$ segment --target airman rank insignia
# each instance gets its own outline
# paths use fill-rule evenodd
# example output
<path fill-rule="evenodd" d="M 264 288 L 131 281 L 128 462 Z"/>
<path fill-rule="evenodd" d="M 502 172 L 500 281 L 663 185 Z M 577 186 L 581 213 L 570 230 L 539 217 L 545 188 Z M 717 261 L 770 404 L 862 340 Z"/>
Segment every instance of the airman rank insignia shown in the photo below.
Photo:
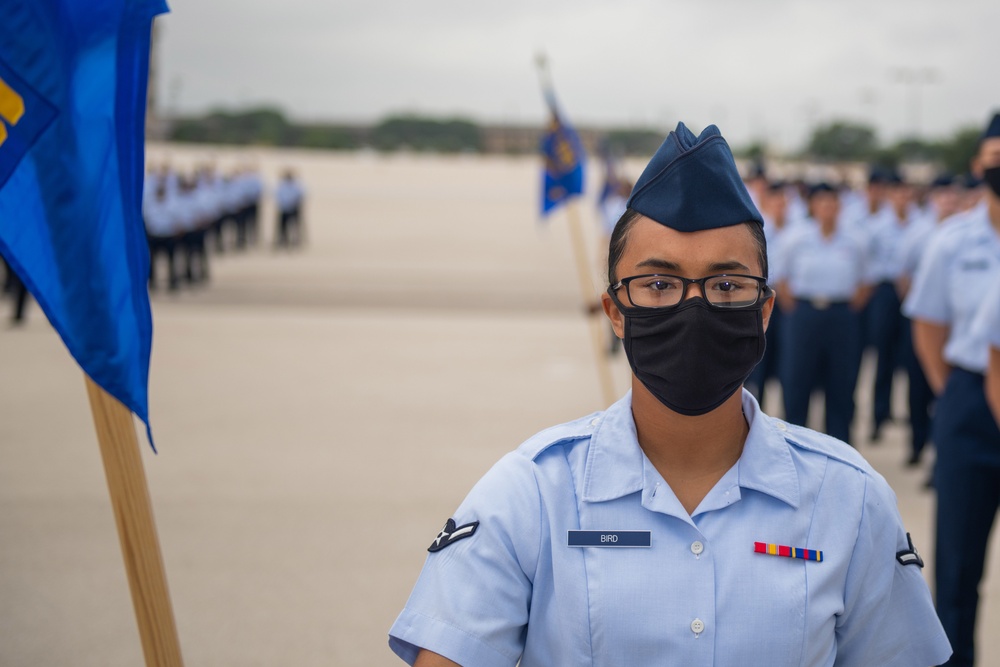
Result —
<path fill-rule="evenodd" d="M 897 561 L 902 565 L 914 565 L 920 568 L 924 568 L 924 562 L 917 552 L 913 544 L 910 534 L 908 532 L 906 536 L 907 537 L 908 549 L 897 552 L 896 557 Z"/>
<path fill-rule="evenodd" d="M 470 537 L 474 534 L 479 524 L 478 520 L 461 526 L 456 526 L 454 519 L 449 518 L 442 530 L 428 549 L 429 552 L 437 552 L 459 540 Z"/>
<path fill-rule="evenodd" d="M 764 543 L 762 542 L 754 542 L 754 552 L 764 554 L 818 562 L 822 562 L 823 558 L 823 552 L 818 550 Z"/>

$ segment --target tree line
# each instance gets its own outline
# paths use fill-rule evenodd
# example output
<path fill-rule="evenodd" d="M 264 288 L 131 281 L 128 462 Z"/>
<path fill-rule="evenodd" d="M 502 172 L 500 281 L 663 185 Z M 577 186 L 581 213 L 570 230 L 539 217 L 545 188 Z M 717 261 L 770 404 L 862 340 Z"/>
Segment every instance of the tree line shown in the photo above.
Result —
<path fill-rule="evenodd" d="M 370 125 L 292 122 L 275 108 L 261 108 L 237 112 L 218 110 L 199 116 L 177 118 L 169 123 L 165 139 L 178 142 L 294 147 L 343 150 L 375 149 L 381 151 L 410 150 L 449 153 L 461 152 L 474 153 L 498 152 L 515 153 L 532 153 L 536 151 L 542 127 L 506 127 L 482 125 L 465 118 L 436 118 L 407 114 L 390 116 Z M 581 130 L 586 144 L 596 145 L 598 141 L 607 142 L 621 155 L 651 155 L 662 141 L 662 132 L 650 129 L 612 129 L 607 131 Z"/>
<path fill-rule="evenodd" d="M 436 118 L 414 115 L 393 115 L 370 125 L 292 122 L 277 108 L 260 108 L 235 112 L 216 110 L 200 116 L 179 118 L 170 123 L 166 139 L 179 142 L 275 146 L 343 150 L 374 149 L 380 151 L 410 150 L 449 153 L 483 153 L 487 152 L 530 153 L 536 150 L 541 127 L 502 127 L 482 125 L 465 118 Z M 948 138 L 937 140 L 909 138 L 889 144 L 881 143 L 874 128 L 867 124 L 848 121 L 832 121 L 814 128 L 805 146 L 794 157 L 831 162 L 865 162 L 891 168 L 908 161 L 932 162 L 955 173 L 966 172 L 981 130 L 977 127 L 961 128 Z M 643 128 L 609 128 L 604 130 L 580 129 L 585 144 L 594 151 L 599 146 L 621 156 L 648 156 L 655 152 L 662 140 L 663 131 Z M 759 141 L 736 148 L 736 153 L 743 157 L 760 160 L 769 157 L 769 147 Z"/>

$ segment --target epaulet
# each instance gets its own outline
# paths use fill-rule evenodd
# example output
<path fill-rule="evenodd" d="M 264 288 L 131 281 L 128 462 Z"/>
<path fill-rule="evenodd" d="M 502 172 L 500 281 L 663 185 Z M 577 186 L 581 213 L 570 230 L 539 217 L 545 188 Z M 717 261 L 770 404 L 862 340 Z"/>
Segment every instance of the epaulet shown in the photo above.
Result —
<path fill-rule="evenodd" d="M 787 443 L 795 447 L 822 455 L 852 467 L 866 474 L 872 474 L 874 470 L 858 451 L 846 443 L 834 437 L 800 426 L 794 425 L 774 417 L 770 417 L 774 423 L 775 427 L 781 432 Z"/>
<path fill-rule="evenodd" d="M 588 438 L 592 436 L 600 420 L 601 412 L 595 412 L 585 417 L 545 429 L 532 436 L 518 447 L 517 452 L 531 460 L 535 459 L 551 446 L 564 442 Z"/>
<path fill-rule="evenodd" d="M 954 215 L 944 220 L 936 227 L 932 238 L 947 239 L 945 240 L 959 239 L 969 228 L 974 227 L 978 217 L 972 214 L 976 211 L 974 209 L 971 211 L 965 211 Z"/>

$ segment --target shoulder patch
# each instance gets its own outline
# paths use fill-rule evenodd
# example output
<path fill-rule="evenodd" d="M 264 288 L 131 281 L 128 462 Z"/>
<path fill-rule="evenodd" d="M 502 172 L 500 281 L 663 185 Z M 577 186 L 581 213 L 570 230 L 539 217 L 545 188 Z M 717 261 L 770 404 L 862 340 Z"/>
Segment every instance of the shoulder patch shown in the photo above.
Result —
<path fill-rule="evenodd" d="M 479 525 L 479 521 L 475 521 L 461 526 L 457 526 L 453 518 L 449 518 L 442 530 L 427 550 L 432 553 L 437 552 L 459 540 L 470 537 L 475 533 Z"/>
<path fill-rule="evenodd" d="M 897 561 L 902 565 L 914 565 L 920 568 L 924 568 L 924 562 L 917 552 L 913 544 L 912 539 L 909 533 L 905 534 L 907 538 L 908 549 L 899 551 L 896 554 Z"/>

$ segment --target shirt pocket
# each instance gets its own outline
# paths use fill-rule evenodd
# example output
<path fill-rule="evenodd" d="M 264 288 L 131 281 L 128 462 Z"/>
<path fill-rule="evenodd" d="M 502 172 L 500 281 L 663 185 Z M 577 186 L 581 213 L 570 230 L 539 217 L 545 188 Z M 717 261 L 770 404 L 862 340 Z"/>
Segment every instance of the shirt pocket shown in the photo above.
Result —
<path fill-rule="evenodd" d="M 1000 272 L 1000 260 L 983 251 L 973 251 L 958 259 L 954 265 L 955 269 L 950 276 L 940 278 L 948 281 L 950 297 L 956 317 L 954 321 L 962 321 L 972 317 L 982 303 L 985 292 Z"/>

